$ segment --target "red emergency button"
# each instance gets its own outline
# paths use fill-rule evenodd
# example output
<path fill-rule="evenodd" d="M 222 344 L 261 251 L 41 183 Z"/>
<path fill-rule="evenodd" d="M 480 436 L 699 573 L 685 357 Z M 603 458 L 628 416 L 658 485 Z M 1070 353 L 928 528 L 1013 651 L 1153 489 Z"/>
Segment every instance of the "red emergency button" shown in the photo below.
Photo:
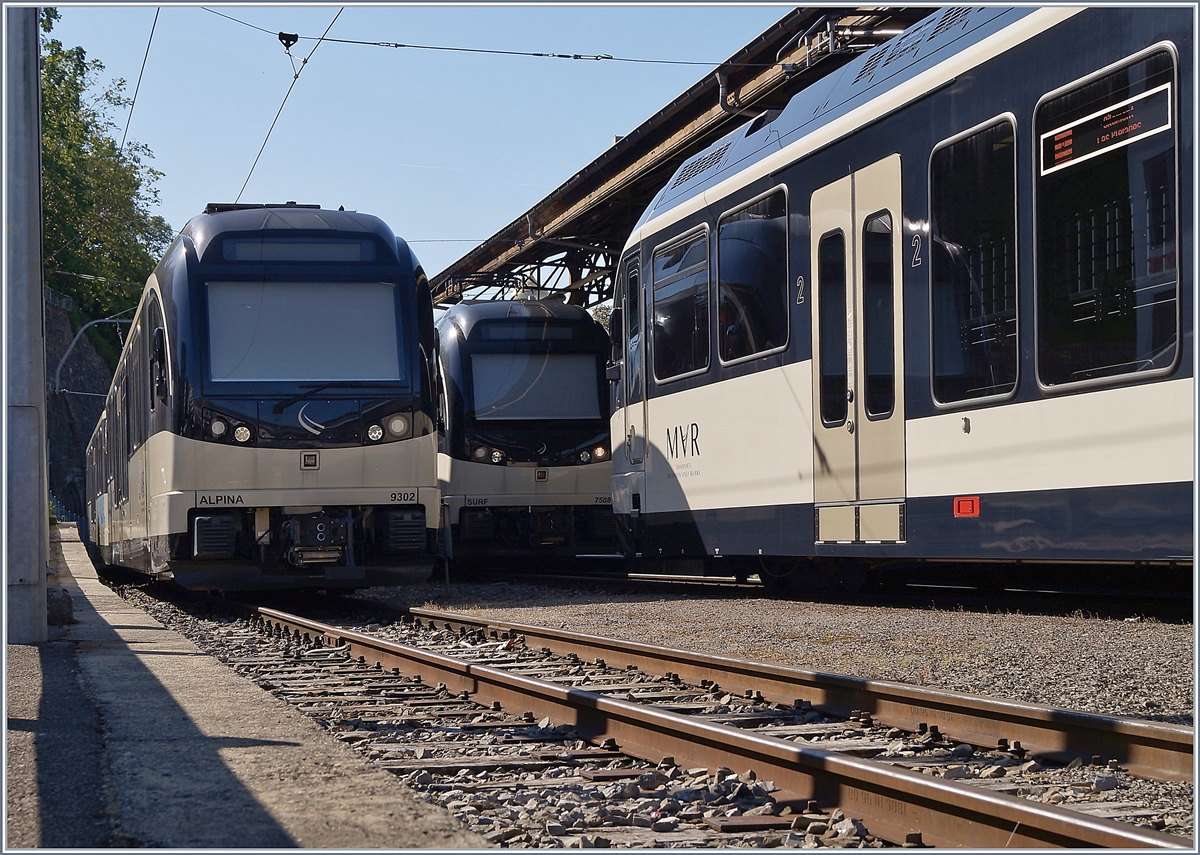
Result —
<path fill-rule="evenodd" d="M 956 518 L 965 517 L 979 517 L 980 513 L 980 499 L 977 495 L 967 497 L 956 497 L 954 500 L 954 515 Z"/>

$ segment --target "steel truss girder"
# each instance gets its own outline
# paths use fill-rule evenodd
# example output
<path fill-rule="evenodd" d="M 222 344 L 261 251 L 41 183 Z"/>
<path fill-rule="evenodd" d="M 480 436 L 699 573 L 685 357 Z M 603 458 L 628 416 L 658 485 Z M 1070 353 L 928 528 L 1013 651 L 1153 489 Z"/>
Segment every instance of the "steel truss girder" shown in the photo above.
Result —
<path fill-rule="evenodd" d="M 559 248 L 555 255 L 528 263 L 515 264 L 508 269 L 456 275 L 446 281 L 443 293 L 438 294 L 439 302 L 446 303 L 461 300 L 482 300 L 511 299 L 520 296 L 542 299 L 563 299 L 570 304 L 589 308 L 611 297 L 617 252 L 603 248 L 588 246 L 572 241 L 553 241 Z"/>

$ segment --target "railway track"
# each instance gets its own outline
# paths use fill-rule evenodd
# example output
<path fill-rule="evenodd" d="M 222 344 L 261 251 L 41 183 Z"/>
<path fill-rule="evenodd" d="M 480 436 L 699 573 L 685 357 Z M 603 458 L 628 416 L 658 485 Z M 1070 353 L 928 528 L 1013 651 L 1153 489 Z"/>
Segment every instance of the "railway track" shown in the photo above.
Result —
<path fill-rule="evenodd" d="M 1187 727 L 1062 710 L 1044 706 L 940 691 L 904 684 L 808 671 L 554 629 L 410 607 L 398 611 L 409 618 L 457 632 L 482 632 L 493 638 L 522 635 L 529 646 L 544 647 L 557 654 L 573 654 L 584 660 L 599 659 L 618 667 L 634 667 L 652 673 L 670 673 L 692 684 L 715 683 L 732 692 L 786 704 L 807 702 L 824 713 L 848 719 L 862 717 L 911 732 L 933 728 L 978 747 L 1007 746 L 1062 763 L 1099 756 L 1145 778 L 1190 782 L 1193 774 L 1194 730 Z"/>
<path fill-rule="evenodd" d="M 493 802 L 479 793 L 508 785 L 531 793 L 554 785 L 599 792 L 607 813 L 574 818 L 554 843 L 545 839 L 562 824 L 553 820 L 531 838 L 515 817 L 492 832 L 507 845 L 579 845 L 595 823 L 613 845 L 649 845 L 645 833 L 666 833 L 680 845 L 729 845 L 735 839 L 773 834 L 775 845 L 817 845 L 815 830 L 824 842 L 993 847 L 1092 846 L 1189 848 L 1188 839 L 1110 819 L 1153 812 L 1110 801 L 1091 805 L 1092 814 L 1055 805 L 1127 773 L 1174 780 L 1190 779 L 1191 729 L 1084 715 L 982 699 L 953 698 L 913 687 L 821 675 L 420 609 L 408 609 L 407 621 L 369 633 L 258 607 L 252 621 L 289 652 L 283 657 L 230 662 L 266 687 L 304 699 L 331 722 L 339 736 L 471 820 Z M 358 705 L 334 711 L 336 683 L 349 675 L 333 672 L 335 687 L 305 681 L 285 688 L 299 660 L 328 656 L 331 669 L 354 668 L 369 682 L 340 691 Z M 1091 769 L 1092 785 L 1026 786 L 1046 762 L 1072 754 L 1070 765 Z M 487 748 L 466 748 L 460 739 L 471 730 L 491 737 Z M 399 746 L 420 733 L 419 748 Z"/>

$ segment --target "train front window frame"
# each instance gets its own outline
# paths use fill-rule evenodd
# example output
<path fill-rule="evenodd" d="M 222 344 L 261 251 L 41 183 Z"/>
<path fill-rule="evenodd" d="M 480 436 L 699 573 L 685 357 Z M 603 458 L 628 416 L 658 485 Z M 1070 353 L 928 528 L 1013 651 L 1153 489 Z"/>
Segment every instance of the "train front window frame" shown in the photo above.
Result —
<path fill-rule="evenodd" d="M 786 350 L 790 339 L 788 232 L 788 203 L 786 186 L 778 186 L 727 212 L 718 219 L 716 233 L 717 331 L 718 355 L 722 365 L 732 365 Z"/>
<path fill-rule="evenodd" d="M 575 350 L 560 350 L 553 347 L 473 348 L 468 356 L 470 391 L 467 414 L 474 422 L 535 421 L 543 424 L 558 421 L 597 421 L 606 418 L 605 404 L 601 401 L 599 381 L 601 367 L 597 354 Z"/>
<path fill-rule="evenodd" d="M 1041 97 L 1034 111 L 1034 217 L 1036 289 L 1035 360 L 1039 387 L 1046 393 L 1151 380 L 1174 372 L 1181 358 L 1179 156 L 1179 60 L 1173 43 L 1160 43 Z"/>
<path fill-rule="evenodd" d="M 205 382 L 224 388 L 249 391 L 255 387 L 293 387 L 298 384 L 330 383 L 335 393 L 337 383 L 376 383 L 403 386 L 411 383 L 409 350 L 412 344 L 402 332 L 398 283 L 387 279 L 338 280 L 333 277 L 311 278 L 285 274 L 248 277 L 213 275 L 205 279 L 203 289 Z M 241 312 L 234 329 L 234 314 L 242 297 Z M 313 345 L 320 340 L 329 345 L 318 349 Z M 244 367 L 251 356 L 258 361 Z"/>
<path fill-rule="evenodd" d="M 935 407 L 946 409 L 1011 399 L 1016 393 L 1020 373 L 1019 336 L 1021 310 L 1018 285 L 1017 186 L 1017 119 L 1006 112 L 937 144 L 929 159 L 930 253 L 930 388 Z"/>
<path fill-rule="evenodd" d="M 711 362 L 709 296 L 709 229 L 705 224 L 662 245 L 652 254 L 650 291 L 651 299 L 650 348 L 655 380 L 659 383 L 671 382 L 704 373 L 709 369 Z"/>

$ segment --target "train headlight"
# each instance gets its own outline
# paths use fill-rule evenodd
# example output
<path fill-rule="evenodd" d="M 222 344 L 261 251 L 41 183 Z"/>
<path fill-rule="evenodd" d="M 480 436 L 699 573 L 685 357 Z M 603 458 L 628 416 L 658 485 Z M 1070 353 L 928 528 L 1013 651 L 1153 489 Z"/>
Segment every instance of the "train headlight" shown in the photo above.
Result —
<path fill-rule="evenodd" d="M 488 449 L 482 446 L 478 446 L 473 451 L 473 457 L 477 460 L 482 462 L 486 460 L 488 456 Z"/>
<path fill-rule="evenodd" d="M 371 424 L 367 430 L 367 435 L 370 440 L 374 442 L 377 442 L 382 439 L 384 432 L 382 427 L 376 424 Z"/>
<path fill-rule="evenodd" d="M 491 459 L 494 464 L 499 464 L 503 463 L 504 459 L 504 455 L 502 451 L 497 450 L 493 450 L 491 454 Z"/>
<path fill-rule="evenodd" d="M 225 435 L 228 430 L 228 425 L 223 421 L 219 419 L 214 419 L 210 425 L 210 431 L 213 436 L 219 438 Z"/>
<path fill-rule="evenodd" d="M 409 426 L 408 420 L 403 415 L 395 415 L 390 418 L 387 423 L 388 429 L 392 435 L 399 437 L 403 436 L 408 432 Z"/>
<path fill-rule="evenodd" d="M 587 463 L 591 461 L 592 455 L 590 451 L 584 450 L 579 453 L 579 459 L 581 463 Z"/>
<path fill-rule="evenodd" d="M 598 462 L 607 459 L 608 453 L 607 448 L 601 445 L 595 447 L 592 451 L 593 458 Z"/>
<path fill-rule="evenodd" d="M 233 433 L 234 438 L 237 442 L 242 443 L 249 441 L 251 434 L 250 429 L 243 425 L 236 428 Z"/>

